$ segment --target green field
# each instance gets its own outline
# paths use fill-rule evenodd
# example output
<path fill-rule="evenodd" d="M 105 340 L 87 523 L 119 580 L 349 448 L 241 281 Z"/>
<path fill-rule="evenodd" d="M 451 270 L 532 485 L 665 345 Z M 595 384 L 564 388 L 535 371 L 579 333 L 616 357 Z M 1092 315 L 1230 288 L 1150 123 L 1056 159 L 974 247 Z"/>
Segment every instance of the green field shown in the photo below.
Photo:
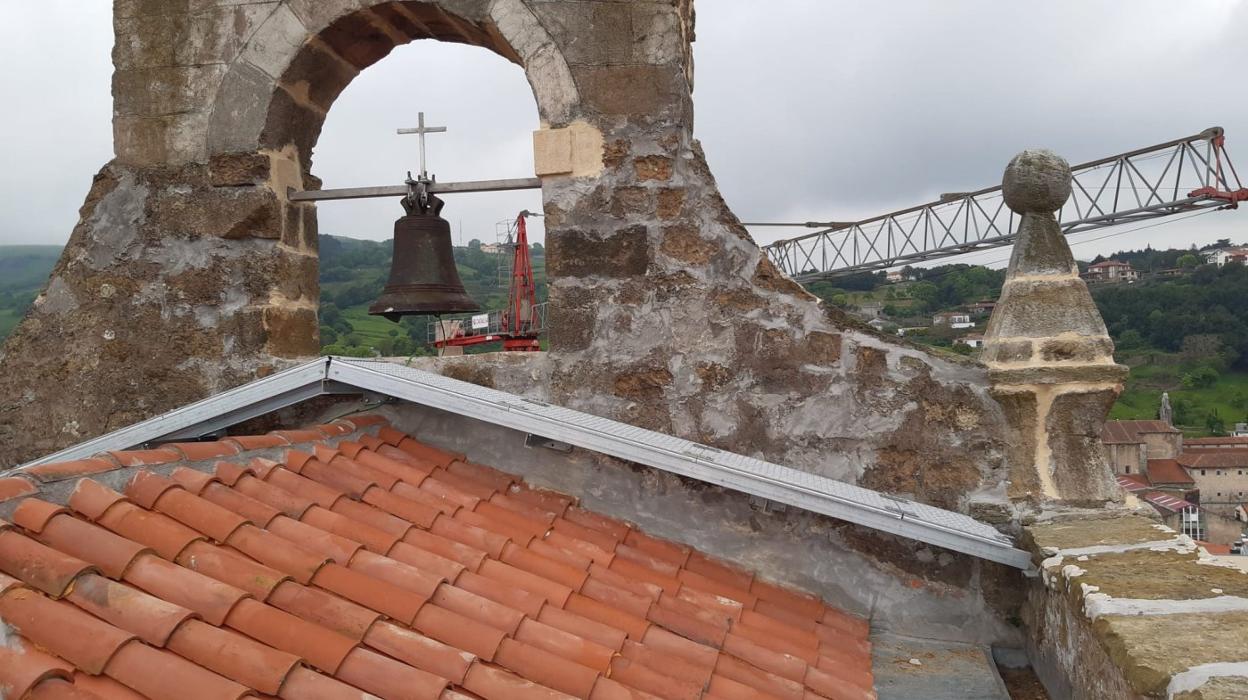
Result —
<path fill-rule="evenodd" d="M 353 333 L 358 335 L 364 345 L 371 345 L 383 339 L 391 336 L 390 331 L 398 329 L 400 334 L 405 334 L 399 325 L 379 316 L 370 316 L 367 311 L 368 304 L 357 305 L 342 310 L 343 317 L 348 320 L 353 328 Z"/>
<path fill-rule="evenodd" d="M 1248 421 L 1248 372 L 1232 370 L 1222 372 L 1214 386 L 1202 389 L 1191 389 L 1183 387 L 1181 366 L 1172 364 L 1152 364 L 1132 367 L 1124 392 L 1110 412 L 1113 419 L 1156 419 L 1162 392 L 1169 392 L 1172 403 L 1179 408 L 1175 417 L 1177 426 L 1190 436 L 1200 436 L 1209 434 L 1206 418 L 1215 413 L 1229 429 L 1234 423 Z"/>

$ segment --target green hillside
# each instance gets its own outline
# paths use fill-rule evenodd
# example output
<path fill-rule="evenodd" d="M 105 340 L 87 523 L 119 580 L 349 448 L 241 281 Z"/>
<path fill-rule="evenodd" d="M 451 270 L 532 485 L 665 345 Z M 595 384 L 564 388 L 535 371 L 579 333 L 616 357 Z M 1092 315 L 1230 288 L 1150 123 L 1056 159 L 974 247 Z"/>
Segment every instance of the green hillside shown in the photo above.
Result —
<path fill-rule="evenodd" d="M 46 281 L 60 255 L 62 248 L 58 246 L 23 245 L 19 246 L 0 246 L 0 339 L 6 337 L 20 320 Z"/>

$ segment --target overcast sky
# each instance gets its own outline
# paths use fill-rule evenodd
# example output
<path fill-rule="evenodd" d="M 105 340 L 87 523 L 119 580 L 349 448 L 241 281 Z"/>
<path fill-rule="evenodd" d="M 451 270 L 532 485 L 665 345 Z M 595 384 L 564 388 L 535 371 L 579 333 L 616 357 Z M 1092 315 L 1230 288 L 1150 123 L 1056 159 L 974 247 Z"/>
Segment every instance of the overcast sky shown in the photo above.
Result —
<path fill-rule="evenodd" d="M 1227 128 L 1229 150 L 1248 179 L 1248 91 L 1238 76 L 1248 62 L 1248 2 L 1237 0 L 902 1 L 872 3 L 820 0 L 699 0 L 696 53 L 696 130 L 728 203 L 746 221 L 852 220 L 927 201 L 943 193 L 995 185 L 1008 158 L 1023 148 L 1042 145 L 1080 162 L 1184 136 L 1216 124 Z M 43 0 L 7 6 L 0 36 L 0 87 L 7 106 L 1 112 L 0 243 L 64 243 L 92 176 L 111 156 L 111 3 L 106 0 Z M 430 136 L 430 169 L 443 181 L 528 176 L 532 173 L 531 132 L 538 125 L 535 104 L 521 70 L 485 49 L 418 41 L 397 51 L 352 82 L 331 112 L 314 157 L 314 171 L 331 187 L 398 183 L 417 164 L 415 137 L 394 135 L 424 110 L 431 124 L 450 126 L 447 134 Z M 1248 207 L 1080 244 L 1120 229 L 1109 229 L 1076 239 L 1076 255 L 1084 258 L 1125 247 L 1184 245 L 1220 238 L 1248 239 Z M 464 239 L 494 240 L 496 223 L 524 208 L 541 210 L 537 192 L 449 197 L 445 215 Z M 400 209 L 395 201 L 373 200 L 320 205 L 321 232 L 375 239 L 387 238 Z M 755 229 L 762 243 L 796 233 L 790 229 Z M 998 249 L 967 261 L 995 261 L 1007 255 Z M 46 36 L 57 36 L 55 53 L 48 50 Z"/>

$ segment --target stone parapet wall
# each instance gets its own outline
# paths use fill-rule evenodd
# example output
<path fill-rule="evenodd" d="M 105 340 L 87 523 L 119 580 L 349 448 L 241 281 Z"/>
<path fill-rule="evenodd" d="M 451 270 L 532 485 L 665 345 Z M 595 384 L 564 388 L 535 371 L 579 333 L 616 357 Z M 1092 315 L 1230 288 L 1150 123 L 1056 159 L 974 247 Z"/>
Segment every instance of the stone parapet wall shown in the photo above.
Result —
<path fill-rule="evenodd" d="M 1024 612 L 1032 661 L 1053 697 L 1112 699 L 1159 698 L 1206 700 L 1248 697 L 1248 563 L 1236 565 L 1237 557 L 1211 557 L 1190 540 L 1152 519 L 1121 510 L 1093 515 L 1059 514 L 1025 528 L 1024 540 L 1034 553 L 1041 575 L 1031 586 Z"/>

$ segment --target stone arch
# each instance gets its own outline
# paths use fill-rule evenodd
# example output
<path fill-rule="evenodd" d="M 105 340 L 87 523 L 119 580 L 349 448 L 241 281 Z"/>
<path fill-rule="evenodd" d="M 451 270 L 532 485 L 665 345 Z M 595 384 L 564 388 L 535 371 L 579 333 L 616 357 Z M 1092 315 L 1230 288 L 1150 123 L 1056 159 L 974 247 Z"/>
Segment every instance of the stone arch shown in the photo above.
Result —
<path fill-rule="evenodd" d="M 580 98 L 567 61 L 530 8 L 519 0 L 475 1 L 471 2 L 370 0 L 332 0 L 319 2 L 294 2 L 278 5 L 255 31 L 223 77 L 209 112 L 205 151 L 210 158 L 261 150 L 278 152 L 293 146 L 305 170 L 325 117 L 336 98 L 359 73 L 388 55 L 396 47 L 422 38 L 481 46 L 524 68 L 535 97 L 543 123 L 560 126 L 567 122 Z"/>

